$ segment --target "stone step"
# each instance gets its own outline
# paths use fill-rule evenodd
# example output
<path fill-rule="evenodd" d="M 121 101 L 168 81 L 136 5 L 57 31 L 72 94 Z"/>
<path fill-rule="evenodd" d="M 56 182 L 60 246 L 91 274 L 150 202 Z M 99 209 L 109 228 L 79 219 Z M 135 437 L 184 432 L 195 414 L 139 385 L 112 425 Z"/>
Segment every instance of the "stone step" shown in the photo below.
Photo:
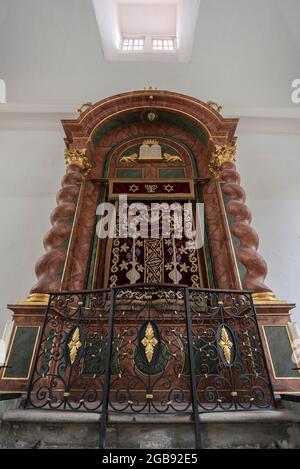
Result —
<path fill-rule="evenodd" d="M 4 414 L 0 434 L 0 447 L 5 448 L 97 448 L 99 443 L 100 415 L 96 413 L 46 410 L 27 410 L 17 409 L 8 411 Z M 219 412 L 201 414 L 200 419 L 202 438 L 204 448 L 300 448 L 300 413 L 285 409 L 283 410 Z M 195 447 L 194 427 L 191 415 L 135 415 L 115 414 L 110 416 L 108 423 L 106 443 L 107 448 L 181 449 L 186 448 L 191 449 Z"/>

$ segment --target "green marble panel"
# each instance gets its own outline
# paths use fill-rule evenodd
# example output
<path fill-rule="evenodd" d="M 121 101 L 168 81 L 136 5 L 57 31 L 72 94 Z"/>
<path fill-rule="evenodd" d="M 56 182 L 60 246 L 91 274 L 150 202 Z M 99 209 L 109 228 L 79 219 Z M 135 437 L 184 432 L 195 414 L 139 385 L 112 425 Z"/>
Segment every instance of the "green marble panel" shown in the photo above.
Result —
<path fill-rule="evenodd" d="M 162 168 L 160 169 L 159 170 L 159 176 L 161 179 L 168 178 L 172 179 L 185 178 L 185 173 L 184 168 Z"/>
<path fill-rule="evenodd" d="M 264 329 L 265 333 L 276 377 L 296 378 L 300 378 L 299 371 L 291 369 L 296 367 L 296 365 L 292 360 L 292 354 L 293 352 L 290 340 L 289 339 L 287 327 L 285 325 L 279 326 L 266 326 L 265 324 Z"/>
<path fill-rule="evenodd" d="M 7 365 L 8 367 L 5 372 L 4 378 L 10 378 L 27 379 L 30 371 L 30 366 L 32 358 L 34 352 L 34 348 L 39 328 L 38 326 L 18 326 L 14 337 L 8 360 Z"/>
<path fill-rule="evenodd" d="M 128 179 L 132 178 L 135 179 L 142 179 L 143 176 L 142 169 L 136 168 L 129 168 L 131 169 L 124 168 L 122 168 L 117 169 L 117 178 L 121 178 Z"/>

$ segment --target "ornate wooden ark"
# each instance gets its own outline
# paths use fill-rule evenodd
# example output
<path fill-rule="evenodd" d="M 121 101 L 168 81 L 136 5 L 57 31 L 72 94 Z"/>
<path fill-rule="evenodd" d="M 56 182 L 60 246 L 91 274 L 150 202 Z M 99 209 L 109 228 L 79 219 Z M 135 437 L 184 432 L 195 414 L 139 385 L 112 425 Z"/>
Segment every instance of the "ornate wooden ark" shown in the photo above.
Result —
<path fill-rule="evenodd" d="M 14 328 L 7 356 L 7 367 L 1 372 L 0 389 L 3 394 L 22 393 L 27 399 L 26 405 L 41 408 L 63 408 L 113 412 L 183 412 L 191 408 L 196 412 L 226 409 L 266 408 L 273 405 L 273 392 L 299 392 L 299 374 L 291 360 L 292 349 L 289 311 L 294 306 L 279 300 L 265 282 L 268 266 L 258 252 L 258 235 L 251 226 L 251 215 L 235 164 L 237 119 L 223 118 L 214 106 L 180 94 L 150 89 L 118 95 L 84 107 L 77 119 L 62 121 L 66 136 L 65 158 L 67 169 L 57 196 L 57 206 L 51 214 L 52 227 L 44 239 L 45 253 L 36 265 L 37 284 L 32 287 L 27 300 L 9 306 L 14 313 Z M 120 213 L 134 203 L 139 216 L 138 232 L 132 237 L 130 230 L 124 232 Z M 198 203 L 204 208 L 202 242 L 196 246 L 191 243 L 196 226 Z M 178 208 L 192 230 L 179 237 L 175 234 L 175 213 Z M 99 227 L 104 225 L 104 202 L 113 210 L 106 218 L 106 225 L 115 230 L 113 236 L 99 237 Z M 163 225 L 171 206 L 171 223 L 169 230 Z M 281 342 L 281 359 L 275 345 Z M 154 212 L 155 228 L 150 222 Z M 126 214 L 129 224 L 134 216 Z"/>

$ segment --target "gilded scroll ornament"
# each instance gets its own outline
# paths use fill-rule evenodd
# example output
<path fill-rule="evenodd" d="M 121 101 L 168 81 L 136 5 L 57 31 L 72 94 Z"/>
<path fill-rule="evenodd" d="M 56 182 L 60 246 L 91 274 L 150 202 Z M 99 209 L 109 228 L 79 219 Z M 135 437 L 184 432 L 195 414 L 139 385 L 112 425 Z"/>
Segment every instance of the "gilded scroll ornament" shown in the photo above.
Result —
<path fill-rule="evenodd" d="M 65 160 L 67 165 L 75 165 L 79 167 L 82 171 L 82 173 L 86 176 L 91 170 L 92 166 L 87 157 L 86 156 L 86 149 L 65 149 Z"/>
<path fill-rule="evenodd" d="M 225 327 L 223 325 L 221 332 L 221 340 L 219 341 L 219 345 L 221 348 L 223 352 L 226 361 L 230 366 L 231 358 L 231 350 L 233 346 L 233 345 L 229 338 L 228 333 Z"/>
<path fill-rule="evenodd" d="M 151 363 L 153 357 L 154 351 L 155 346 L 158 344 L 158 340 L 155 337 L 153 328 L 151 323 L 149 322 L 146 329 L 145 333 L 145 337 L 143 338 L 141 342 L 142 344 L 145 348 L 145 352 L 148 362 Z"/>
<path fill-rule="evenodd" d="M 77 111 L 80 115 L 88 109 L 90 109 L 93 105 L 93 103 L 92 102 L 88 102 L 83 104 L 77 109 Z"/>
<path fill-rule="evenodd" d="M 234 146 L 227 146 L 215 145 L 215 150 L 212 156 L 208 165 L 208 167 L 212 175 L 216 178 L 220 177 L 219 176 L 220 169 L 223 163 L 228 162 L 235 162 L 236 160 L 236 147 Z"/>
<path fill-rule="evenodd" d="M 70 359 L 71 365 L 75 362 L 77 355 L 79 349 L 81 348 L 82 344 L 80 341 L 80 332 L 78 327 L 77 327 L 74 332 L 70 341 L 68 344 L 68 346 L 70 354 Z"/>
<path fill-rule="evenodd" d="M 208 102 L 207 100 L 207 105 L 208 105 L 212 108 L 216 110 L 216 111 L 220 113 L 221 109 L 222 111 L 223 106 L 214 101 L 210 100 Z"/>

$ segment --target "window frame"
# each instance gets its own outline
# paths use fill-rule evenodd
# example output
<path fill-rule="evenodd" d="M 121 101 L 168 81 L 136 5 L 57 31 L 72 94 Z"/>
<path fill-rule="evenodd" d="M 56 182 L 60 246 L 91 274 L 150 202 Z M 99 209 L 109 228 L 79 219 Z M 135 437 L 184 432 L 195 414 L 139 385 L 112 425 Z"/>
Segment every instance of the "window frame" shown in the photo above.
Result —
<path fill-rule="evenodd" d="M 145 51 L 144 46 L 145 48 L 145 37 L 141 36 L 136 37 L 128 36 L 123 36 L 121 39 L 120 47 L 120 51 L 123 53 L 134 53 L 143 52 Z M 139 43 L 135 44 L 136 40 Z M 123 44 L 126 42 L 127 40 L 127 44 Z M 129 42 L 132 41 L 132 43 Z"/>
<path fill-rule="evenodd" d="M 168 36 L 152 36 L 151 40 L 152 42 L 152 51 L 156 53 L 157 52 L 171 53 L 176 52 L 177 47 L 176 46 L 176 37 Z M 158 47 L 158 42 L 160 41 L 161 43 L 161 47 Z M 166 41 L 168 43 L 166 47 L 165 46 Z M 154 44 L 156 40 L 157 44 Z"/>

